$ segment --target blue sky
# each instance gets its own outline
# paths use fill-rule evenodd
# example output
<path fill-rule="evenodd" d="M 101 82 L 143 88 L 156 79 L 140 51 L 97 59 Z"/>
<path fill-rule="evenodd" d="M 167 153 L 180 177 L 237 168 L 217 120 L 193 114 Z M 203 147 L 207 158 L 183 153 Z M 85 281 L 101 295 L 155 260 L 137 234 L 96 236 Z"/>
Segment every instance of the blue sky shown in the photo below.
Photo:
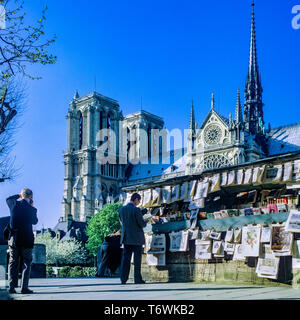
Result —
<path fill-rule="evenodd" d="M 65 118 L 69 103 L 77 88 L 81 96 L 95 91 L 119 101 L 124 115 L 139 110 L 143 99 L 143 109 L 163 117 L 169 131 L 176 128 L 185 129 L 188 125 L 191 101 L 194 100 L 196 119 L 199 124 L 204 120 L 210 109 L 211 92 L 215 92 L 216 108 L 224 117 L 234 112 L 237 88 L 244 89 L 247 72 L 249 52 L 251 12 L 251 1 L 226 0 L 204 1 L 153 0 L 149 1 L 127 0 L 104 1 L 100 0 L 78 1 L 62 0 L 25 0 L 28 18 L 37 20 L 43 7 L 48 4 L 46 31 L 50 36 L 56 34 L 58 38 L 52 50 L 59 57 L 55 66 L 34 66 L 30 70 L 42 76 L 42 81 L 27 81 L 27 109 L 20 120 L 23 124 L 15 136 L 17 143 L 12 153 L 16 156 L 16 165 L 21 168 L 20 175 L 14 182 L 0 184 L 0 216 L 7 216 L 9 212 L 5 202 L 5 197 L 19 192 L 25 186 L 33 189 L 39 217 L 38 227 L 53 227 L 61 215 L 61 205 L 64 173 L 62 152 L 66 149 L 66 135 L 67 123 Z M 274 127 L 300 121 L 299 103 L 300 31 L 292 28 L 292 6 L 300 4 L 299 0 L 256 0 L 256 16 L 258 59 L 264 91 L 265 121 Z"/>

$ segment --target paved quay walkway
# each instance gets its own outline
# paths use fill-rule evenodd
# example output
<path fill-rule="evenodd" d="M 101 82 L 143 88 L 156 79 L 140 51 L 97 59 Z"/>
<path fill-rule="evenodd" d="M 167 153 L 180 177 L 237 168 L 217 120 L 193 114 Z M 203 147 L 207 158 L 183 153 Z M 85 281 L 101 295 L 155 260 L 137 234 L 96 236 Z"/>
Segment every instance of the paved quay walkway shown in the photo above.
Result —
<path fill-rule="evenodd" d="M 108 300 L 112 301 L 119 300 L 129 300 L 133 301 L 140 300 L 182 300 L 180 301 L 189 300 L 300 300 L 300 289 L 294 289 L 290 287 L 279 287 L 275 286 L 271 287 L 242 285 L 185 283 L 149 283 L 142 285 L 136 285 L 129 281 L 126 285 L 120 284 L 120 280 L 116 278 L 49 278 L 45 279 L 30 279 L 30 288 L 36 293 L 31 295 L 23 295 L 19 293 L 12 295 L 13 300 Z M 20 288 L 16 288 L 17 292 L 20 292 Z"/>

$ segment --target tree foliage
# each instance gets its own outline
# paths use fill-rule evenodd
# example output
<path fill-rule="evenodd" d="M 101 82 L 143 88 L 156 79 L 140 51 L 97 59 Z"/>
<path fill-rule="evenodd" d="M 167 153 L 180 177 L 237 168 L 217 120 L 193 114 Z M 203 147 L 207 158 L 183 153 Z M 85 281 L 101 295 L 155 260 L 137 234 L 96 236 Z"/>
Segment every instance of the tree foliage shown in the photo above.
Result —
<path fill-rule="evenodd" d="M 0 0 L 0 4 L 5 8 L 5 20 L 6 24 L 5 28 L 0 30 L 0 69 L 2 81 L 4 79 L 10 78 L 18 74 L 25 76 L 31 79 L 39 79 L 39 76 L 32 76 L 27 70 L 27 66 L 30 64 L 36 64 L 38 63 L 43 65 L 56 63 L 57 57 L 50 53 L 48 50 L 51 44 L 55 41 L 56 37 L 54 34 L 53 38 L 45 39 L 45 24 L 47 7 L 43 10 L 40 18 L 33 24 L 27 23 L 26 18 L 26 12 L 24 8 L 24 2 L 19 0 Z"/>
<path fill-rule="evenodd" d="M 14 161 L 9 157 L 9 153 L 12 148 L 12 134 L 16 127 L 15 117 L 23 110 L 23 98 L 24 90 L 19 88 L 16 84 L 22 76 L 33 80 L 41 77 L 34 75 L 27 71 L 27 66 L 35 64 L 39 64 L 44 65 L 56 63 L 57 57 L 49 52 L 50 47 L 55 41 L 56 37 L 55 35 L 49 39 L 45 38 L 45 24 L 47 7 L 42 11 L 41 16 L 36 22 L 32 23 L 27 21 L 26 12 L 23 1 L 19 0 L 0 0 L 1 10 L 1 22 L 5 21 L 5 27 L 0 30 L 0 182 L 16 177 L 16 171 L 14 167 Z"/>
<path fill-rule="evenodd" d="M 66 265 L 87 264 L 87 251 L 81 243 L 76 240 L 60 241 L 56 238 L 52 238 L 51 233 L 47 233 L 43 234 L 39 234 L 36 238 L 35 243 L 44 244 L 46 247 L 46 263 L 49 265 Z"/>
<path fill-rule="evenodd" d="M 112 233 L 112 232 L 121 228 L 119 217 L 119 213 L 118 212 L 122 204 L 119 203 L 115 204 L 109 204 L 107 205 L 95 215 L 91 219 L 88 223 L 86 230 L 86 233 L 88 237 L 88 242 L 87 240 L 86 247 L 90 253 L 95 255 L 99 246 L 101 246 L 106 236 Z"/>

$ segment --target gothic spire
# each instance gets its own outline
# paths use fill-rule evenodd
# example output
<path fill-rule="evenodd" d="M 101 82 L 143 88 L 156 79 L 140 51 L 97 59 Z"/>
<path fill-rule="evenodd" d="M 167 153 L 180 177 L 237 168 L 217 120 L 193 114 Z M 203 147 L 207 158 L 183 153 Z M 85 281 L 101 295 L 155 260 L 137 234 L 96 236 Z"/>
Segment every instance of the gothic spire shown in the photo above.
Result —
<path fill-rule="evenodd" d="M 74 100 L 79 98 L 79 94 L 77 89 L 76 91 L 73 98 Z"/>
<path fill-rule="evenodd" d="M 244 121 L 246 130 L 252 134 L 258 134 L 263 132 L 264 121 L 263 116 L 263 109 L 262 94 L 263 90 L 261 85 L 261 81 L 259 71 L 257 56 L 256 36 L 255 17 L 255 5 L 254 0 L 252 2 L 252 17 L 251 26 L 250 49 L 249 66 L 247 80 L 246 79 L 245 96 Z"/>
<path fill-rule="evenodd" d="M 190 118 L 189 129 L 193 131 L 193 133 L 196 129 L 195 115 L 194 110 L 194 103 L 192 100 L 191 111 Z"/>
<path fill-rule="evenodd" d="M 211 110 L 214 110 L 215 106 L 214 92 L 212 93 L 211 104 Z"/>
<path fill-rule="evenodd" d="M 243 122 L 242 109 L 240 95 L 240 91 L 238 88 L 237 99 L 235 115 L 235 121 L 238 125 L 239 124 Z"/>
<path fill-rule="evenodd" d="M 254 81 L 255 85 L 259 83 L 259 76 L 257 58 L 256 34 L 255 19 L 255 13 L 254 9 L 255 5 L 254 0 L 253 0 L 252 5 L 252 15 L 251 30 L 250 49 L 249 69 L 248 74 L 248 82 L 250 82 Z"/>

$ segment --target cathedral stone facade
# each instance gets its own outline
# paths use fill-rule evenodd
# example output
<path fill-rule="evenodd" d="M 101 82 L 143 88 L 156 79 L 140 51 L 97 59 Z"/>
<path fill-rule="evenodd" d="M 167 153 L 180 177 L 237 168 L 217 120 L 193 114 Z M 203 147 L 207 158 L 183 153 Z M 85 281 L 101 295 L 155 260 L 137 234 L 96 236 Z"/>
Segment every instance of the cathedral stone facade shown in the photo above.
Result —
<path fill-rule="evenodd" d="M 121 161 L 128 158 L 130 151 L 130 159 L 141 159 L 141 150 L 147 147 L 147 154 L 149 158 L 155 153 L 163 154 L 162 145 L 154 145 L 152 134 L 153 129 L 164 129 L 164 120 L 159 117 L 143 110 L 124 116 L 117 101 L 95 92 L 82 97 L 76 92 L 70 103 L 67 117 L 68 125 L 68 133 L 67 150 L 64 154 L 65 178 L 62 219 L 66 221 L 71 217 L 76 221 L 85 222 L 106 204 L 123 201 L 125 196 L 121 188 L 167 179 L 171 177 L 178 177 L 196 174 L 200 172 L 254 162 L 272 156 L 300 151 L 300 124 L 277 128 L 273 130 L 269 127 L 266 131 L 263 110 L 262 84 L 258 66 L 254 8 L 253 3 L 250 44 L 250 54 L 248 71 L 244 94 L 244 103 L 242 107 L 240 91 L 238 89 L 234 116 L 224 117 L 215 110 L 214 97 L 213 93 L 210 109 L 207 116 L 199 128 L 196 123 L 193 103 L 191 109 L 187 149 L 174 150 L 170 163 L 165 163 L 162 155 L 158 164 Z M 112 129 L 116 136 L 116 150 L 112 153 L 117 162 L 102 164 L 97 160 L 97 151 L 103 142 L 98 136 L 101 129 Z M 147 132 L 147 142 L 142 139 L 139 132 L 140 128 Z"/>

